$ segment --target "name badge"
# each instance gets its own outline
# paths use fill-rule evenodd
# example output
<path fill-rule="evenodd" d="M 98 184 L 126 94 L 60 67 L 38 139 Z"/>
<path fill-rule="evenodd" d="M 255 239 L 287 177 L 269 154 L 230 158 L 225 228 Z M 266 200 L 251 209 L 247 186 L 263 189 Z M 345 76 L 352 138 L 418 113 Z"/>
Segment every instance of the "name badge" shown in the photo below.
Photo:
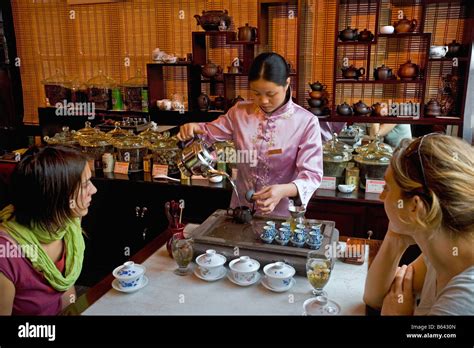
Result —
<path fill-rule="evenodd" d="M 283 152 L 281 148 L 278 149 L 272 149 L 267 152 L 268 156 L 276 155 L 284 153 Z"/>

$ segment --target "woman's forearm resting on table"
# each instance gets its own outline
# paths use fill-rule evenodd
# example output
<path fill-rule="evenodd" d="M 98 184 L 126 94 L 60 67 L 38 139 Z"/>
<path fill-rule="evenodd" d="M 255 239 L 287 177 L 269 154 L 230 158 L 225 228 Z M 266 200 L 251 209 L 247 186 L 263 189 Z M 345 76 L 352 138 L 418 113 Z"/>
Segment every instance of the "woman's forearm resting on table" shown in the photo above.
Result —
<path fill-rule="evenodd" d="M 408 247 L 397 243 L 395 239 L 388 236 L 384 240 L 372 264 L 368 271 L 363 300 L 369 306 L 375 309 L 381 309 L 385 297 L 391 287 L 396 274 L 398 265 L 403 254 Z"/>

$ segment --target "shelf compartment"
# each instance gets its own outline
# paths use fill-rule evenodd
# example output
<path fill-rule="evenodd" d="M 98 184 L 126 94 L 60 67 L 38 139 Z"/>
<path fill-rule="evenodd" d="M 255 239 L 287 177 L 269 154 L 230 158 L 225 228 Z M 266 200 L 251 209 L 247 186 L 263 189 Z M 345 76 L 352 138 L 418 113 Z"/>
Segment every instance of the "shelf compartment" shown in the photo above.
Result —
<path fill-rule="evenodd" d="M 424 80 L 394 80 L 358 80 L 342 79 L 338 79 L 337 78 L 336 83 L 352 83 L 373 84 L 419 84 L 424 83 Z"/>
<path fill-rule="evenodd" d="M 407 123 L 411 124 L 428 125 L 462 125 L 462 118 L 443 118 L 439 117 L 435 118 L 421 117 L 416 118 L 410 117 L 394 117 L 386 116 L 388 117 L 358 116 L 340 116 L 334 113 L 329 117 L 325 118 L 321 118 L 321 121 L 330 122 L 339 122 L 362 123 L 385 123 L 402 124 Z"/>

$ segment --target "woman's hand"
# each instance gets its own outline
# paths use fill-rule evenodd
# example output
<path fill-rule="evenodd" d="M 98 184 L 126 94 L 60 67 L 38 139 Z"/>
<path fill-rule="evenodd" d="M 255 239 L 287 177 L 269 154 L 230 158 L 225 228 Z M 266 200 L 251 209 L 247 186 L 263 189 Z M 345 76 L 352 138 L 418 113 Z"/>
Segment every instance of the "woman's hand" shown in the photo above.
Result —
<path fill-rule="evenodd" d="M 413 268 L 410 264 L 409 266 L 404 265 L 399 267 L 397 271 L 391 287 L 389 291 L 386 295 L 383 302 L 381 314 L 384 315 L 413 315 L 414 309 L 413 277 Z"/>
<path fill-rule="evenodd" d="M 177 137 L 180 141 L 185 141 L 194 137 L 195 134 L 204 134 L 204 132 L 200 127 L 198 123 L 189 123 L 182 125 L 178 134 Z"/>
<path fill-rule="evenodd" d="M 283 197 L 291 197 L 296 196 L 297 192 L 296 185 L 291 183 L 289 184 L 281 184 L 268 186 L 259 191 L 254 194 L 252 198 L 256 201 L 257 206 L 263 214 L 268 214 L 272 212 Z"/>
<path fill-rule="evenodd" d="M 389 223 L 388 229 L 386 234 L 385 239 L 391 239 L 390 241 L 397 244 L 400 248 L 404 250 L 410 246 L 416 244 L 415 240 L 411 237 L 411 236 L 395 232 L 392 223 Z"/>

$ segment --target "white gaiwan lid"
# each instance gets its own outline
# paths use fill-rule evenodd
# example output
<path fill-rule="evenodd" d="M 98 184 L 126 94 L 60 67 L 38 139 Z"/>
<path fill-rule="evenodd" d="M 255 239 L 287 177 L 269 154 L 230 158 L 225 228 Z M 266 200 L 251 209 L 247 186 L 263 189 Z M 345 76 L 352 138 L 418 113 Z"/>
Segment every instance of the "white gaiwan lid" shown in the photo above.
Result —
<path fill-rule="evenodd" d="M 128 261 L 114 269 L 113 274 L 114 277 L 121 280 L 133 279 L 138 277 L 144 274 L 146 268 L 140 264 L 136 264 L 132 261 Z"/>
<path fill-rule="evenodd" d="M 260 263 L 257 261 L 247 256 L 242 256 L 238 258 L 233 260 L 229 263 L 229 268 L 233 271 L 246 273 L 258 271 L 260 267 Z"/>
<path fill-rule="evenodd" d="M 291 266 L 283 262 L 275 262 L 277 263 L 272 263 L 265 266 L 263 270 L 265 274 L 269 277 L 274 278 L 292 278 L 295 273 L 295 269 Z"/>
<path fill-rule="evenodd" d="M 207 249 L 205 254 L 200 255 L 196 258 L 196 262 L 199 266 L 206 267 L 218 267 L 224 265 L 226 261 L 226 259 L 223 255 L 217 254 L 215 250 L 209 249 Z"/>

